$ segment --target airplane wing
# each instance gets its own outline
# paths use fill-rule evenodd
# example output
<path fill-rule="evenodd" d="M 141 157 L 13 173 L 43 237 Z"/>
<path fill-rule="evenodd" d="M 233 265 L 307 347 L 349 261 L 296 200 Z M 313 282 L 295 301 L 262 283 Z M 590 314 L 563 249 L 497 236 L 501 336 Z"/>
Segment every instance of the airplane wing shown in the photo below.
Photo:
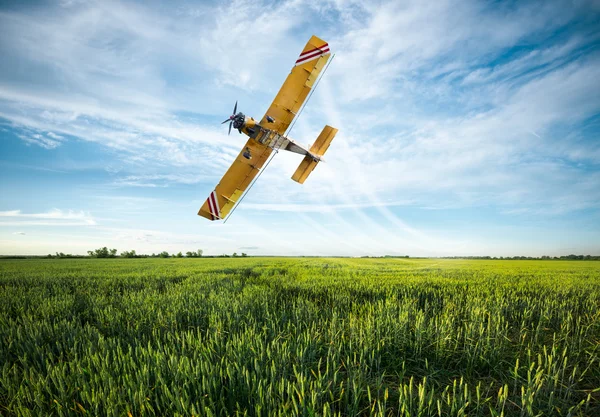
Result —
<path fill-rule="evenodd" d="M 304 48 L 291 71 L 259 125 L 283 135 L 306 99 L 318 76 L 330 57 L 329 45 L 324 41 L 313 35 Z M 197 214 L 211 220 L 221 220 L 225 219 L 267 160 L 273 149 L 259 143 L 253 139 L 249 139 L 244 147 L 213 192 L 209 196 Z M 244 154 L 248 149 L 253 159 L 245 159 Z M 267 117 L 272 118 L 273 122 L 268 121 Z"/>
<path fill-rule="evenodd" d="M 304 48 L 287 78 L 260 123 L 263 127 L 277 131 L 280 134 L 284 134 L 305 100 L 323 68 L 331 56 L 328 43 L 313 35 Z M 275 120 L 269 124 L 267 116 Z"/>
<path fill-rule="evenodd" d="M 200 209 L 198 215 L 202 216 L 210 220 L 224 220 L 233 207 L 263 166 L 271 153 L 272 149 L 259 143 L 253 139 L 249 139 L 240 153 L 230 167 L 214 190 L 209 196 Z M 252 159 L 247 159 L 243 154 L 249 150 Z"/>

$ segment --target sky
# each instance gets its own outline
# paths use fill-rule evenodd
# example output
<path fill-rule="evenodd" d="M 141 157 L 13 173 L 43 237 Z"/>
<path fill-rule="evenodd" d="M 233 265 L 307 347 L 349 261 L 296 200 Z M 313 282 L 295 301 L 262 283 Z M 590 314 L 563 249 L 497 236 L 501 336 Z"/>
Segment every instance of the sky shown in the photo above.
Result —
<path fill-rule="evenodd" d="M 84 253 L 101 246 L 144 253 L 201 250 L 206 254 L 379 256 L 384 255 L 435 256 L 488 255 L 492 256 L 600 254 L 600 1 L 396 1 L 322 0 L 201 2 L 185 1 L 70 1 L 0 2 L 0 254 Z M 289 136 L 308 146 L 327 123 L 340 129 L 324 159 L 302 186 L 290 179 L 302 157 L 280 151 L 226 223 L 211 222 L 196 213 L 245 143 L 245 137 L 219 123 L 230 115 L 236 99 L 240 110 L 258 120 L 263 116 L 308 39 L 314 34 L 328 42 L 335 56 Z"/>

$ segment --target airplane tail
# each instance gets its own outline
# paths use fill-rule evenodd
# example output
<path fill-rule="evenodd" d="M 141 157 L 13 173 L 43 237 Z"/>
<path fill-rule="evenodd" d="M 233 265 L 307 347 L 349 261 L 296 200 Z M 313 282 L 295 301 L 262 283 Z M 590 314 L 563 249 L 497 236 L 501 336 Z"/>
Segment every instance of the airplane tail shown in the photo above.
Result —
<path fill-rule="evenodd" d="M 338 131 L 336 128 L 326 125 L 310 149 L 310 153 L 319 157 L 323 156 Z M 314 159 L 311 155 L 306 155 L 291 178 L 302 185 L 304 182 L 317 165 L 319 161 Z"/>

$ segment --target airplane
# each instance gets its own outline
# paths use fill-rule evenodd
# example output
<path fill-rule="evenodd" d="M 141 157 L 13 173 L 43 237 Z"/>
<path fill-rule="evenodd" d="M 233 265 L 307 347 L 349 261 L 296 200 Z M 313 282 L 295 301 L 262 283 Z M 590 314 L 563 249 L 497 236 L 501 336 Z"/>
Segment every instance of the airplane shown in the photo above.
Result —
<path fill-rule="evenodd" d="M 286 131 L 304 103 L 308 95 L 331 56 L 331 52 L 328 43 L 313 35 L 303 49 L 292 69 L 265 115 L 259 122 L 237 111 L 237 100 L 234 106 L 233 114 L 221 124 L 229 122 L 229 134 L 233 127 L 250 138 L 221 180 L 198 211 L 198 215 L 213 221 L 226 219 L 259 172 L 273 151 L 284 150 L 300 154 L 305 156 L 291 178 L 302 185 L 321 160 L 339 129 L 326 125 L 309 150 L 286 136 Z"/>

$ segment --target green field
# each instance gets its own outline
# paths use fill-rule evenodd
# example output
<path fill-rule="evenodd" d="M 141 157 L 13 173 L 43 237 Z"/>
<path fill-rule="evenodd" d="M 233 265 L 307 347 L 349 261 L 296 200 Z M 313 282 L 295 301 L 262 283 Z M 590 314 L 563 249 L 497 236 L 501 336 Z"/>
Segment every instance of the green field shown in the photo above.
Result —
<path fill-rule="evenodd" d="M 401 259 L 238 258 L 234 259 L 160 259 L 0 260 L 0 415 L 87 415 L 102 416 L 177 415 L 322 416 L 328 415 L 427 416 L 535 416 L 600 416 L 600 262 Z"/>

